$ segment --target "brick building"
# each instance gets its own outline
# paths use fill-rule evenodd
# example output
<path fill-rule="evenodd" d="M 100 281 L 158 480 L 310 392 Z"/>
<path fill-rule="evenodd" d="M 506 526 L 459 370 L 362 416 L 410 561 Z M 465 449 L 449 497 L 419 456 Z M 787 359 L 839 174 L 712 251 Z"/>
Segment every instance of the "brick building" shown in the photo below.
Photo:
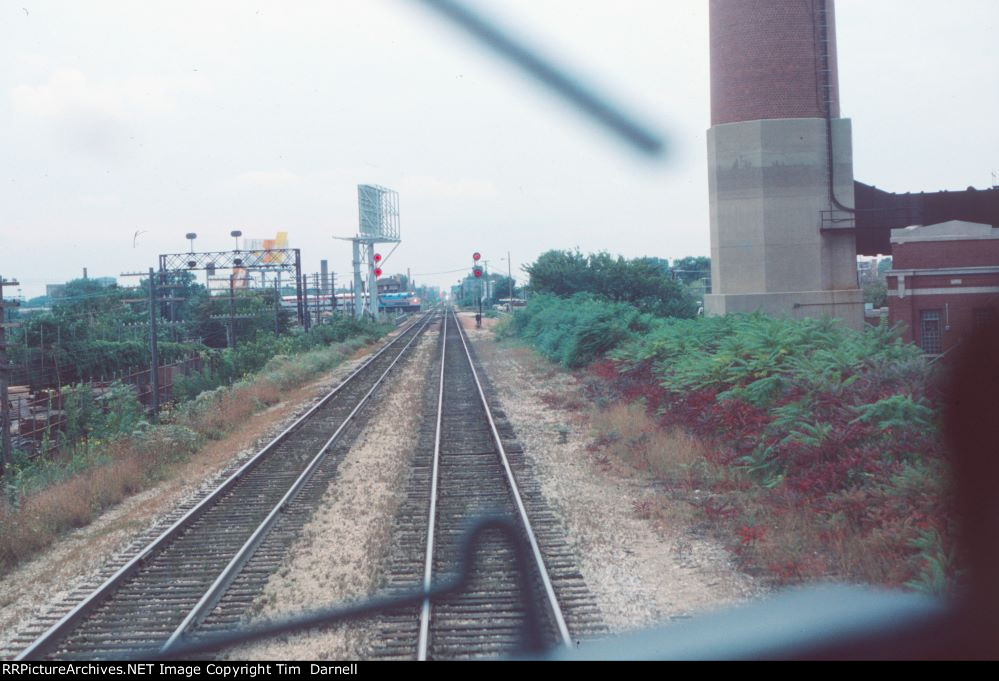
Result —
<path fill-rule="evenodd" d="M 377 290 L 379 294 L 401 292 L 403 289 L 401 278 L 394 277 L 379 278 L 377 281 Z"/>
<path fill-rule="evenodd" d="M 956 346 L 978 325 L 999 314 L 999 229 L 985 224 L 957 221 L 892 230 L 891 236 L 893 267 L 887 274 L 889 322 L 902 322 L 905 326 L 904 340 L 916 343 L 928 354 L 935 355 L 945 353 Z"/>

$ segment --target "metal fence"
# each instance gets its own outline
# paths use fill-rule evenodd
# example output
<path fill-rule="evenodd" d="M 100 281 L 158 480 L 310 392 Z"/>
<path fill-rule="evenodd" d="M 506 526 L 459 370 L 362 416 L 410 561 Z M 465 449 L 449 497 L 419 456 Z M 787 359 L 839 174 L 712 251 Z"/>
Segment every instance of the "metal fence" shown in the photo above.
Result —
<path fill-rule="evenodd" d="M 27 386 L 12 386 L 9 394 L 10 412 L 10 433 L 14 447 L 31 455 L 39 455 L 51 452 L 68 443 L 63 435 L 68 424 L 65 397 L 66 390 L 83 388 L 91 391 L 96 401 L 100 402 L 111 390 L 115 384 L 123 384 L 131 387 L 141 405 L 148 410 L 152 403 L 152 370 L 148 369 L 124 374 L 113 380 L 92 381 L 71 385 L 65 385 L 33 391 Z M 158 404 L 173 401 L 175 384 L 178 379 L 206 369 L 206 362 L 198 355 L 183 360 L 159 366 L 158 371 Z"/>

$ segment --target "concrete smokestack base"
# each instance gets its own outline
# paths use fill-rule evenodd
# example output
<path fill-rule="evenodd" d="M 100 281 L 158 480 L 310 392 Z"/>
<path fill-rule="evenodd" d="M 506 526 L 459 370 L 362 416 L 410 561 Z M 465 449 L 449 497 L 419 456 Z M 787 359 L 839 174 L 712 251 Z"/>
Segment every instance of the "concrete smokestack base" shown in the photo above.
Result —
<path fill-rule="evenodd" d="M 705 312 L 709 315 L 717 315 L 760 312 L 776 317 L 787 316 L 792 318 L 821 317 L 830 317 L 838 319 L 848 326 L 859 330 L 863 328 L 863 295 L 861 290 L 854 289 L 837 291 L 801 291 L 781 293 L 737 294 L 709 294 L 704 297 Z"/>
<path fill-rule="evenodd" d="M 855 239 L 852 230 L 822 230 L 821 211 L 831 208 L 828 181 L 826 122 L 824 118 L 782 118 L 720 124 L 708 130 L 708 146 L 712 279 L 713 294 L 705 297 L 705 309 L 708 314 L 763 311 L 769 314 L 799 317 L 833 316 L 858 329 L 863 326 L 863 296 L 857 285 Z M 853 205 L 853 184 L 851 127 L 849 119 L 833 119 L 833 173 L 836 198 L 848 207 Z"/>

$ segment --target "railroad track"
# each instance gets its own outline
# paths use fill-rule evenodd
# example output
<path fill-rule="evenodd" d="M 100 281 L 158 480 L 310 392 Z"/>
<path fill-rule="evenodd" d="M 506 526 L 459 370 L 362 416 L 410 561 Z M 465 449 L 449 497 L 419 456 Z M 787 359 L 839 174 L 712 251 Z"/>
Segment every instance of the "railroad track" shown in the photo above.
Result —
<path fill-rule="evenodd" d="M 269 575 L 278 567 L 289 544 L 336 473 L 340 459 L 362 427 L 364 407 L 388 373 L 403 359 L 435 315 L 429 314 L 414 322 L 222 483 L 24 649 L 16 660 L 37 659 L 50 656 L 62 659 L 112 659 L 128 656 L 139 650 L 168 650 L 176 641 L 203 632 L 236 627 Z"/>
<path fill-rule="evenodd" d="M 511 544 L 499 533 L 489 533 L 480 546 L 469 587 L 463 592 L 433 603 L 425 601 L 419 611 L 399 609 L 382 618 L 373 650 L 376 657 L 402 659 L 455 659 L 496 656 L 517 652 L 527 623 L 520 590 L 526 585 L 541 614 L 542 635 L 547 646 L 573 646 L 576 638 L 604 633 L 597 610 L 559 526 L 543 500 L 524 463 L 521 449 L 501 409 L 490 403 L 489 388 L 476 369 L 474 359 L 456 316 L 446 313 L 434 372 L 428 372 L 419 449 L 407 496 L 397 520 L 396 548 L 389 561 L 388 587 L 401 591 L 419 581 L 427 588 L 458 565 L 460 541 L 470 522 L 487 514 L 513 518 L 530 552 L 528 575 L 518 572 Z"/>

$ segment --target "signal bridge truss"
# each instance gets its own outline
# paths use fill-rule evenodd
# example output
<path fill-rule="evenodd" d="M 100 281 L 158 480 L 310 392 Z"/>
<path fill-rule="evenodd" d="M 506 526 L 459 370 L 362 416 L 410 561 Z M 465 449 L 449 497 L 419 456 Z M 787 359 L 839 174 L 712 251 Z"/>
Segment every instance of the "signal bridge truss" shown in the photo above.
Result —
<path fill-rule="evenodd" d="M 159 270 L 162 274 L 203 270 L 211 277 L 217 270 L 244 270 L 249 272 L 272 273 L 276 274 L 287 273 L 294 278 L 296 293 L 299 324 L 304 324 L 304 294 L 302 286 L 301 254 L 299 249 L 251 249 L 211 252 L 193 252 L 173 254 L 160 254 L 159 259 Z"/>

